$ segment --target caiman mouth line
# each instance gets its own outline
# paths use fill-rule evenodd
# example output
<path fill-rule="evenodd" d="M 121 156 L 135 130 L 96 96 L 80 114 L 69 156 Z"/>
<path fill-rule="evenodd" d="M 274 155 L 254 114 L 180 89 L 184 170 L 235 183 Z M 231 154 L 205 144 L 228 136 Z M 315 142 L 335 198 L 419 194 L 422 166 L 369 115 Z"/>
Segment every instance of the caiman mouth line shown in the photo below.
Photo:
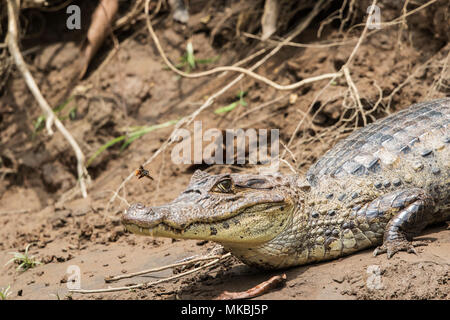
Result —
<path fill-rule="evenodd" d="M 176 226 L 164 221 L 159 222 L 152 226 L 150 226 L 145 222 L 135 222 L 125 221 L 124 223 L 125 227 L 134 229 L 131 232 L 145 234 L 147 232 L 151 234 L 158 228 L 161 227 L 166 231 L 176 234 L 180 235 L 188 231 L 191 227 L 205 225 L 209 225 L 213 223 L 221 223 L 237 217 L 246 212 L 248 208 L 253 207 L 265 206 L 265 210 L 269 210 L 277 206 L 283 207 L 283 201 L 276 202 L 270 202 L 260 203 L 256 205 L 250 205 L 246 207 L 241 208 L 236 214 L 210 221 L 194 221 L 188 224 Z"/>

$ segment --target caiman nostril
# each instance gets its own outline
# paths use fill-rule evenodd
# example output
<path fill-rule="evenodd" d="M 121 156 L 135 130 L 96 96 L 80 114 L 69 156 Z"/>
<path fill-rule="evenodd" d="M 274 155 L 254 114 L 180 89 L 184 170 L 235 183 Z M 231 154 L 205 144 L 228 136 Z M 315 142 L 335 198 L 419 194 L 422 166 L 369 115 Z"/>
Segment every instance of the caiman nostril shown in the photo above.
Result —
<path fill-rule="evenodd" d="M 141 203 L 137 203 L 136 205 L 135 203 L 135 208 L 138 209 L 143 209 L 145 206 Z"/>

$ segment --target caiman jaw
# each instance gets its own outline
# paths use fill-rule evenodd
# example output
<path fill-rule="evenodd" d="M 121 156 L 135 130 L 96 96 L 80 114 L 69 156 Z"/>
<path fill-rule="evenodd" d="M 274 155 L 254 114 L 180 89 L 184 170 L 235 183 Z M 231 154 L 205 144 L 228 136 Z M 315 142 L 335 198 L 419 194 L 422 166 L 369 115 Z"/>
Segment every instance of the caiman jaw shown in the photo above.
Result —
<path fill-rule="evenodd" d="M 161 206 L 147 207 L 142 204 L 133 204 L 123 214 L 122 221 L 128 230 L 134 233 L 162 237 L 207 240 L 234 247 L 258 245 L 271 240 L 282 232 L 293 218 L 294 204 L 298 203 L 289 188 L 295 177 L 277 175 L 229 174 L 210 175 L 204 172 L 196 171 L 192 177 L 189 185 L 178 197 L 171 202 Z"/>
<path fill-rule="evenodd" d="M 176 207 L 171 210 L 170 205 L 159 207 L 146 207 L 139 203 L 131 205 L 125 212 L 122 218 L 122 222 L 129 231 L 137 234 L 163 237 L 206 240 L 216 241 L 222 243 L 236 244 L 253 243 L 255 244 L 267 241 L 273 238 L 284 226 L 290 211 L 292 211 L 292 206 L 284 202 L 272 202 L 268 203 L 261 203 L 248 207 L 241 208 L 240 210 L 222 217 L 214 219 L 216 221 L 193 221 L 183 224 L 179 224 L 167 218 L 170 216 L 178 216 L 183 213 L 177 212 Z"/>

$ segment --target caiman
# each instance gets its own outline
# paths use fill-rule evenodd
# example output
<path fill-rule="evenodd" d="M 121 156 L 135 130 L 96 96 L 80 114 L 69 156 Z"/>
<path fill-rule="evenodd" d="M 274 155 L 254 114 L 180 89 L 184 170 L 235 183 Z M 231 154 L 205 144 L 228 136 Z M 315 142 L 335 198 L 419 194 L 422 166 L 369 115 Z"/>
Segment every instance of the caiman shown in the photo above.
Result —
<path fill-rule="evenodd" d="M 139 203 L 132 205 L 124 212 L 122 220 L 127 229 L 133 233 L 163 237 L 208 240 L 222 244 L 224 248 L 248 265 L 271 269 L 288 267 L 327 260 L 347 255 L 371 247 L 376 247 L 374 254 L 386 253 L 389 258 L 398 251 L 415 252 L 413 240 L 426 226 L 450 219 L 450 97 L 438 100 L 420 103 L 361 128 L 339 142 L 308 170 L 305 178 L 299 175 L 267 174 L 225 174 L 211 175 L 199 170 L 194 173 L 188 186 L 177 198 L 167 205 L 147 207 Z"/>

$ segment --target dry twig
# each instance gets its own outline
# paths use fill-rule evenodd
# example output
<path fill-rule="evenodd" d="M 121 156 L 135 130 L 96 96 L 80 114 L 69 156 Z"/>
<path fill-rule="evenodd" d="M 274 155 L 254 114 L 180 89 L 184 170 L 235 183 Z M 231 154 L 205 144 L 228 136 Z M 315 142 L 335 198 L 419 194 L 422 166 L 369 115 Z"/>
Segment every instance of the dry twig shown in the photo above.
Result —
<path fill-rule="evenodd" d="M 109 283 L 110 282 L 116 281 L 141 275 L 150 273 L 162 271 L 168 269 L 186 265 L 198 262 L 209 260 L 222 259 L 222 255 L 214 255 L 210 256 L 202 257 L 198 258 L 189 260 L 164 266 L 145 270 L 133 273 L 126 274 L 114 276 L 112 276 L 105 278 L 105 282 Z"/>
<path fill-rule="evenodd" d="M 331 47 L 348 45 L 353 43 L 358 40 L 355 38 L 356 39 L 351 39 L 331 42 L 327 41 L 315 43 L 304 43 L 290 42 L 290 41 L 284 44 L 285 46 L 289 46 L 303 48 L 327 48 Z M 265 41 L 260 37 L 243 31 L 242 35 L 248 38 L 255 39 L 262 41 Z M 279 40 L 279 41 L 271 39 L 267 39 L 266 42 L 276 45 L 282 42 L 284 40 Z"/>
<path fill-rule="evenodd" d="M 146 288 L 165 282 L 177 279 L 196 272 L 202 269 L 204 269 L 212 266 L 225 259 L 230 257 L 232 253 L 228 253 L 223 255 L 219 258 L 217 258 L 210 262 L 204 265 L 182 273 L 166 278 L 160 279 L 152 282 L 142 283 L 134 285 L 122 287 L 112 287 L 104 289 L 82 290 L 84 289 L 70 290 L 70 292 L 77 293 L 87 294 L 96 293 L 101 293 L 110 292 L 123 291 L 141 288 Z M 186 264 L 190 262 L 186 262 Z"/>
<path fill-rule="evenodd" d="M 352 92 L 355 101 L 360 111 L 364 126 L 368 125 L 367 124 L 367 121 L 365 113 L 362 105 L 360 96 L 356 86 L 351 78 L 349 70 L 347 66 L 344 66 L 343 69 L 346 80 L 351 92 Z"/>
<path fill-rule="evenodd" d="M 224 291 L 221 295 L 213 300 L 236 300 L 247 299 L 259 296 L 264 294 L 275 288 L 280 286 L 285 283 L 287 278 L 286 274 L 274 276 L 269 279 L 246 291 L 238 292 L 234 292 Z"/>

